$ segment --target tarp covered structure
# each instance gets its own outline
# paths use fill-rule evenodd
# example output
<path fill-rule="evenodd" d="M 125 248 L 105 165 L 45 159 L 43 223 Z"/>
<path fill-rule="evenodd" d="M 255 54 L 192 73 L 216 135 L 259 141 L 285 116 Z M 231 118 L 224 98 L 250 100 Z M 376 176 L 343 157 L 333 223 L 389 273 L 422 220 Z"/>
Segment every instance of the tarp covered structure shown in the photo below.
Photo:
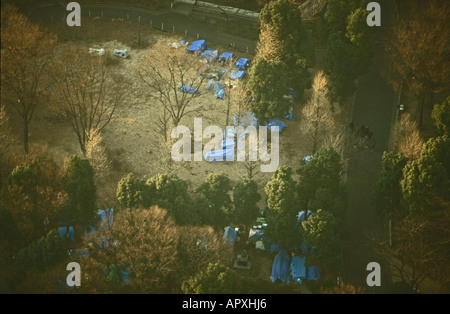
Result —
<path fill-rule="evenodd" d="M 60 236 L 61 239 L 67 241 L 67 243 L 71 243 L 75 241 L 75 231 L 73 226 L 68 226 L 70 227 L 65 226 L 62 226 L 58 227 L 58 232 Z"/>
<path fill-rule="evenodd" d="M 306 279 L 309 280 L 320 280 L 320 272 L 319 267 L 315 265 L 316 266 L 311 266 L 307 268 L 307 272 Z"/>
<path fill-rule="evenodd" d="M 244 77 L 245 73 L 245 71 L 239 71 L 233 70 L 230 75 L 230 79 L 233 80 L 240 80 Z"/>
<path fill-rule="evenodd" d="M 192 42 L 192 44 L 188 47 L 188 51 L 196 53 L 197 52 L 199 53 L 204 51 L 207 47 L 206 41 L 204 40 L 199 40 Z"/>
<path fill-rule="evenodd" d="M 290 271 L 289 273 L 290 263 L 290 257 L 288 253 L 284 250 L 280 250 L 276 256 L 275 257 L 272 266 L 271 281 L 275 283 L 278 279 L 279 280 L 284 283 L 289 283 Z"/>
<path fill-rule="evenodd" d="M 224 241 L 228 244 L 232 246 L 235 244 L 237 237 L 237 231 L 229 226 L 225 228 L 224 235 L 223 234 Z"/>
<path fill-rule="evenodd" d="M 302 282 L 306 277 L 306 271 L 305 264 L 306 258 L 302 256 L 294 256 L 292 257 L 291 266 L 291 274 L 294 281 L 294 282 L 299 283 L 301 284 Z"/>
<path fill-rule="evenodd" d="M 179 90 L 182 91 L 183 93 L 198 94 L 198 88 L 195 88 L 185 85 L 181 86 L 180 85 Z"/>
<path fill-rule="evenodd" d="M 242 58 L 238 59 L 235 65 L 236 68 L 241 70 L 245 70 L 247 66 L 250 61 L 250 59 L 246 58 Z"/>
<path fill-rule="evenodd" d="M 264 229 L 252 228 L 249 231 L 249 236 L 248 238 L 250 242 L 256 241 L 259 240 L 264 239 L 266 238 L 264 233 Z"/>
<path fill-rule="evenodd" d="M 201 57 L 203 59 L 210 63 L 214 62 L 218 57 L 218 50 L 210 49 L 212 48 L 207 48 L 206 50 L 202 52 Z"/>
<path fill-rule="evenodd" d="M 211 80 L 212 81 L 209 81 L 206 87 L 207 90 L 210 90 L 216 93 L 216 98 L 221 99 L 225 96 L 225 90 L 224 92 L 225 87 L 226 86 L 215 81 Z"/>
<path fill-rule="evenodd" d="M 283 132 L 282 131 L 287 125 L 283 122 L 279 120 L 275 119 L 270 119 L 269 122 L 266 122 L 265 125 L 270 131 L 274 131 L 274 127 L 278 126 L 279 128 L 279 132 Z"/>
<path fill-rule="evenodd" d="M 220 55 L 219 60 L 219 62 L 229 61 L 231 59 L 235 57 L 235 54 L 230 52 L 224 52 Z"/>

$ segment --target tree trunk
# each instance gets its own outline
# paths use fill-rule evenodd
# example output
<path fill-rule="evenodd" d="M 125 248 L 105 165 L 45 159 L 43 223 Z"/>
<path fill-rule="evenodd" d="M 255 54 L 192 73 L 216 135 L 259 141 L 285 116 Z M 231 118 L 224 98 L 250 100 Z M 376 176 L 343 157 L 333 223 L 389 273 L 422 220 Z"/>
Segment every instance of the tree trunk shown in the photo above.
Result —
<path fill-rule="evenodd" d="M 28 153 L 29 151 L 29 136 L 28 132 L 29 127 L 28 123 L 29 124 L 26 117 L 25 116 L 24 123 L 24 135 L 23 133 L 24 147 L 25 153 Z"/>

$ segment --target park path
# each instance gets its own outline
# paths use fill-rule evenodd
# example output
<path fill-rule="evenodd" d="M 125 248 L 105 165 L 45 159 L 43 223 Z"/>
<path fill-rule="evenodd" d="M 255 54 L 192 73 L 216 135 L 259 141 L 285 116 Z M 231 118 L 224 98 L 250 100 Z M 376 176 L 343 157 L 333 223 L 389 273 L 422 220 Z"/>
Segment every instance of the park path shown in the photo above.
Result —
<path fill-rule="evenodd" d="M 382 76 L 381 72 L 384 68 L 383 60 L 385 51 L 382 46 L 383 39 L 387 33 L 391 21 L 389 3 L 388 1 L 379 1 L 382 9 L 382 23 L 378 30 L 374 45 L 374 59 L 368 72 L 358 80 L 358 87 L 354 97 L 352 120 L 355 125 L 363 125 L 371 129 L 377 145 L 374 150 L 367 150 L 358 153 L 355 158 L 350 159 L 348 166 L 347 180 L 349 191 L 349 204 L 347 222 L 349 228 L 348 241 L 344 254 L 345 264 L 344 280 L 356 286 L 367 287 L 366 278 L 369 273 L 366 269 L 368 263 L 377 262 L 381 265 L 382 287 L 369 289 L 374 292 L 384 292 L 390 280 L 388 265 L 377 259 L 373 252 L 373 248 L 368 238 L 369 234 L 378 236 L 386 232 L 379 218 L 376 214 L 371 200 L 373 188 L 378 178 L 378 173 L 381 169 L 381 158 L 383 151 L 387 150 L 391 126 L 394 121 L 396 112 L 395 93 Z"/>

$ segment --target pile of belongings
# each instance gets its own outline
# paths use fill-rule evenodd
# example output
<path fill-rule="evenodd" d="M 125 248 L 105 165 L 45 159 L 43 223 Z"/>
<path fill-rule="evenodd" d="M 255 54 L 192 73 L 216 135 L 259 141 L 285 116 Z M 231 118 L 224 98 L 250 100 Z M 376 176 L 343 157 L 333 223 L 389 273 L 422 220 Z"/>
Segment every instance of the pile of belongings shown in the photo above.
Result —
<path fill-rule="evenodd" d="M 116 56 L 123 58 L 127 58 L 128 56 L 128 50 L 123 50 L 115 49 L 113 53 Z"/>
<path fill-rule="evenodd" d="M 102 49 L 89 48 L 89 54 L 93 56 L 98 56 L 105 55 L 105 49 L 101 48 Z"/>

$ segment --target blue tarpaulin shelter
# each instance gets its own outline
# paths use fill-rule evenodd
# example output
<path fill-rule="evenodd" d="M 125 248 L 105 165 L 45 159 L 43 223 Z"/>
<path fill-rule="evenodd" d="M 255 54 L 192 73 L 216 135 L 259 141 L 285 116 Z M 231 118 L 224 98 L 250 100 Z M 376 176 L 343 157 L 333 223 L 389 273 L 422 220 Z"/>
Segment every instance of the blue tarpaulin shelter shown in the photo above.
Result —
<path fill-rule="evenodd" d="M 317 266 L 311 266 L 307 268 L 307 274 L 306 279 L 309 280 L 319 280 L 320 278 L 320 274 L 319 267 Z"/>
<path fill-rule="evenodd" d="M 287 125 L 283 122 L 279 120 L 275 119 L 270 119 L 269 122 L 266 122 L 265 125 L 270 131 L 273 131 L 272 127 L 278 126 L 279 128 L 279 132 L 283 132 L 282 131 Z"/>
<path fill-rule="evenodd" d="M 236 230 L 229 226 L 225 228 L 225 231 L 223 237 L 225 242 L 230 245 L 232 246 L 235 244 L 237 236 Z"/>
<path fill-rule="evenodd" d="M 264 233 L 264 230 L 262 229 L 251 228 L 249 232 L 249 238 L 248 236 L 249 241 L 253 242 L 254 241 L 265 239 L 266 237 Z"/>
<path fill-rule="evenodd" d="M 224 52 L 220 55 L 219 59 L 219 63 L 221 61 L 228 61 L 236 56 L 234 55 L 236 54 L 228 52 Z"/>
<path fill-rule="evenodd" d="M 245 71 L 239 71 L 233 70 L 230 75 L 230 79 L 233 80 L 240 80 L 244 77 L 245 73 Z"/>
<path fill-rule="evenodd" d="M 62 240 L 67 240 L 68 243 L 71 243 L 75 241 L 75 234 L 74 227 L 72 226 L 66 227 L 68 226 L 59 226 L 58 229 L 59 234 Z"/>
<path fill-rule="evenodd" d="M 238 59 L 235 66 L 237 69 L 244 70 L 246 69 L 246 67 L 250 61 L 250 59 L 245 58 L 242 58 Z"/>
<path fill-rule="evenodd" d="M 193 52 L 203 52 L 206 48 L 207 47 L 206 42 L 205 40 L 199 40 L 195 41 L 189 46 L 188 51 Z"/>
<path fill-rule="evenodd" d="M 275 283 L 278 279 L 279 280 L 284 283 L 289 283 L 289 266 L 290 258 L 288 253 L 284 250 L 280 250 L 278 254 L 275 257 L 272 266 L 271 281 Z"/>
<path fill-rule="evenodd" d="M 225 85 L 219 83 L 211 80 L 212 81 L 209 81 L 206 87 L 207 90 L 210 90 L 216 93 L 216 98 L 221 99 L 225 96 L 225 90 L 224 92 L 225 86 Z"/>
<path fill-rule="evenodd" d="M 292 256 L 291 267 L 291 274 L 294 281 L 294 282 L 299 283 L 301 284 L 302 282 L 306 277 L 306 270 L 305 265 L 306 257 L 295 256 L 293 258 Z"/>
<path fill-rule="evenodd" d="M 181 91 L 184 93 L 197 94 L 198 94 L 198 88 L 193 88 L 189 86 L 185 85 L 184 86 L 180 86 L 179 89 Z"/>
<path fill-rule="evenodd" d="M 212 48 L 207 48 L 206 50 L 202 52 L 201 57 L 205 59 L 207 62 L 211 63 L 215 61 L 217 59 L 218 55 L 218 50 L 210 49 Z"/>

